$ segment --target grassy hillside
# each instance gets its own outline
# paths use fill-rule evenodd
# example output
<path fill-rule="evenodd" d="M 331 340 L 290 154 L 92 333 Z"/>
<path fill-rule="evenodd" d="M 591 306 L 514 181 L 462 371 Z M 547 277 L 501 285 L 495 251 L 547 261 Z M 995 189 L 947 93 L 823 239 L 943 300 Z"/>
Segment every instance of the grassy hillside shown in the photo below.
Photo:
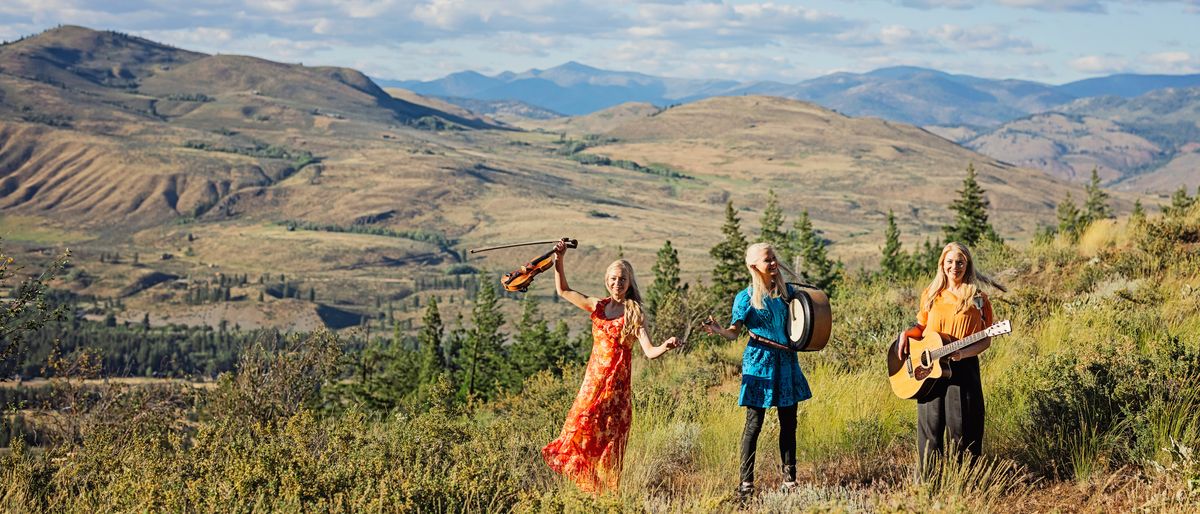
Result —
<path fill-rule="evenodd" d="M 749 96 L 710 99 L 667 110 L 644 120 L 632 121 L 604 134 L 617 140 L 585 151 L 646 164 L 660 163 L 697 177 L 695 181 L 680 181 L 696 201 L 718 203 L 729 197 L 736 205 L 758 210 L 768 188 L 776 190 L 789 214 L 808 209 L 817 227 L 835 241 L 834 252 L 864 255 L 877 250 L 886 211 L 894 210 L 903 232 L 918 241 L 921 236 L 935 234 L 951 217 L 945 206 L 957 194 L 968 163 L 975 165 L 992 206 L 994 223 L 1008 238 L 1030 233 L 1040 223 L 1050 223 L 1049 212 L 1042 209 L 1065 195 L 1068 188 L 1032 170 L 1016 168 L 969 151 L 918 128 L 874 119 L 850 118 L 811 104 L 778 98 Z"/>
<path fill-rule="evenodd" d="M 976 166 L 991 206 L 992 223 L 1011 241 L 1028 240 L 1039 225 L 1054 223 L 1053 207 L 1070 188 L 1030 170 L 1014 168 L 959 147 L 918 128 L 871 119 L 853 119 L 801 102 L 763 97 L 717 98 L 660 112 L 635 105 L 591 118 L 562 121 L 567 134 L 488 129 L 490 121 L 420 97 L 393 98 L 356 71 L 275 63 L 249 57 L 187 53 L 119 35 L 66 26 L 0 48 L 6 62 L 38 63 L 75 77 L 71 86 L 0 70 L 0 208 L 5 216 L 50 233 L 84 233 L 82 238 L 6 237 L 15 247 L 37 252 L 49 244 L 73 245 L 79 271 L 63 287 L 82 297 L 112 298 L 134 282 L 129 255 L 141 255 L 135 267 L 186 277 L 286 274 L 318 297 L 279 305 L 250 288 L 227 305 L 179 305 L 184 293 L 162 284 L 139 290 L 118 304 L 96 303 L 90 307 L 136 323 L 148 311 L 153 324 L 221 319 L 244 326 L 286 326 L 324 306 L 410 324 L 420 315 L 414 306 L 433 297 L 448 299 L 448 316 L 470 309 L 457 277 L 477 271 L 501 274 L 527 261 L 537 250 L 515 249 L 462 258 L 466 249 L 500 243 L 571 236 L 583 241 L 575 260 L 582 276 L 595 276 L 620 253 L 631 259 L 641 274 L 648 274 L 656 250 L 669 238 L 679 250 L 683 272 L 689 280 L 709 276 L 708 250 L 718 243 L 724 202 L 733 201 L 746 234 L 755 234 L 768 188 L 778 193 L 789 221 L 808 209 L 834 257 L 846 260 L 849 269 L 876 266 L 888 209 L 894 210 L 906 244 L 939 237 L 968 164 Z M 83 35 L 141 53 L 128 84 L 110 85 L 74 68 L 31 57 L 30 48 L 55 48 L 82 56 L 72 61 L 95 68 L 105 47 L 79 46 Z M 287 231 L 288 223 L 325 228 Z M 1128 208 L 1130 198 L 1116 198 L 1118 212 Z M 540 285 L 533 294 L 549 297 L 549 285 Z"/>
<path fill-rule="evenodd" d="M 965 145 L 980 152 L 1017 165 L 1041 169 L 1061 179 L 1080 182 L 1087 180 L 1092 169 L 1096 168 L 1103 181 L 1110 182 L 1122 179 L 1133 169 L 1155 168 L 1168 150 L 1163 146 L 1131 132 L 1113 121 L 1094 117 L 1047 113 L 1008 123 L 998 130 L 976 137 Z"/>
<path fill-rule="evenodd" d="M 1054 176 L 1068 180 L 1085 181 L 1093 168 L 1097 168 L 1101 177 L 1115 188 L 1131 191 L 1168 192 L 1183 186 L 1191 188 L 1200 183 L 1192 170 L 1200 140 L 1200 88 L 1169 88 L 1151 92 L 1135 98 L 1109 96 L 1080 99 L 1048 112 L 1013 121 L 995 130 L 965 142 L 966 146 L 1001 160 L 1046 171 Z"/>
<path fill-rule="evenodd" d="M 789 495 L 770 491 L 779 483 L 773 442 L 777 425 L 770 419 L 760 441 L 759 495 L 744 505 L 733 501 L 742 410 L 735 406 L 742 343 L 693 342 L 687 350 L 652 361 L 635 358 L 634 419 L 620 493 L 591 499 L 552 474 L 540 459 L 539 448 L 556 435 L 581 379 L 581 367 L 571 367 L 560 377 L 545 372 L 526 381 L 522 390 L 489 402 L 455 403 L 447 381 L 391 412 L 373 411 L 339 393 L 341 386 L 318 387 L 320 377 L 334 376 L 335 344 L 327 335 L 285 344 L 282 353 L 247 357 L 239 374 L 227 376 L 209 392 L 166 386 L 152 390 L 113 385 L 103 393 L 128 398 L 50 417 L 81 430 L 76 442 L 33 453 L 19 443 L 0 457 L 4 508 L 12 510 L 210 510 L 241 503 L 262 510 L 564 511 L 1079 512 L 1115 511 L 1190 512 L 1200 507 L 1193 485 L 1200 473 L 1193 451 L 1200 442 L 1200 391 L 1193 377 L 1200 372 L 1200 267 L 1200 209 L 1177 216 L 1094 224 L 1076 244 L 1061 239 L 1022 248 L 992 246 L 977 249 L 981 267 L 1009 285 L 1010 293 L 992 292 L 998 318 L 1012 320 L 1013 334 L 997 339 L 982 358 L 987 411 L 984 459 L 975 465 L 949 466 L 932 481 L 913 481 L 915 406 L 890 394 L 880 354 L 896 331 L 910 323 L 921 282 L 852 281 L 834 297 L 835 329 L 829 348 L 800 360 L 816 395 L 800 407 L 798 438 L 801 489 Z M 198 395 L 204 400 L 194 403 L 172 400 Z"/>

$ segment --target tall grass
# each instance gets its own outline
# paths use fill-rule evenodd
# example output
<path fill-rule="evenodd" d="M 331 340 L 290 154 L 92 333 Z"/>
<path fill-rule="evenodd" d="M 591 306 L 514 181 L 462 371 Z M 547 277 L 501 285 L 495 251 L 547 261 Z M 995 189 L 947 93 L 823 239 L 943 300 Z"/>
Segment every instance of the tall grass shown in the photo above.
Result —
<path fill-rule="evenodd" d="M 801 486 L 788 494 L 776 492 L 781 478 L 776 443 L 779 425 L 771 412 L 759 441 L 758 495 L 743 504 L 734 500 L 744 411 L 737 403 L 743 341 L 700 345 L 651 361 L 635 357 L 633 383 L 634 414 L 620 492 L 594 497 L 582 493 L 543 464 L 539 449 L 556 436 L 583 378 L 583 367 L 568 367 L 560 379 L 546 372 L 529 378 L 521 390 L 486 403 L 405 405 L 391 412 L 369 412 L 355 405 L 321 405 L 320 384 L 333 345 L 327 340 L 286 347 L 279 358 L 260 355 L 247 361 L 180 422 L 130 417 L 128 423 L 86 423 L 77 440 L 34 452 L 18 444 L 0 456 L 0 509 L 8 511 L 149 511 L 660 512 L 912 512 L 1025 512 L 1045 507 L 1032 497 L 1091 495 L 1063 510 L 1107 505 L 1093 497 L 1123 495 L 1115 510 L 1200 511 L 1200 389 L 1200 209 L 1191 217 L 1149 220 L 1135 232 L 1118 225 L 1094 226 L 1075 246 L 1061 240 L 1020 250 L 982 247 L 979 257 L 1012 291 L 992 296 L 997 318 L 1013 320 L 1013 334 L 995 339 L 981 360 L 987 408 L 984 458 L 948 460 L 925 480 L 915 480 L 915 404 L 895 398 L 888 388 L 881 355 L 898 331 L 913 321 L 921 279 L 897 284 L 853 278 L 834 297 L 835 333 L 828 350 L 799 357 L 815 396 L 798 408 L 798 464 Z M 451 398 L 451 384 L 441 383 L 430 399 Z M 1093 484 L 1130 484 L 1127 492 Z"/>

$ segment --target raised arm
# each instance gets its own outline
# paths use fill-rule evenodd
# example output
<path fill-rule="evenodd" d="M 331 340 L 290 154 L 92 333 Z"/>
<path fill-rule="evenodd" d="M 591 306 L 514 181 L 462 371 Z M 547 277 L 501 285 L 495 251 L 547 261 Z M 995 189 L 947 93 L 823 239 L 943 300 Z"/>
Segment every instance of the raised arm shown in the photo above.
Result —
<path fill-rule="evenodd" d="M 637 336 L 641 347 L 646 356 L 651 359 L 655 359 L 670 350 L 682 346 L 683 342 L 679 341 L 676 337 L 671 337 L 658 346 L 654 346 L 644 326 L 638 329 Z"/>
<path fill-rule="evenodd" d="M 598 299 L 587 296 L 571 289 L 568 285 L 564 269 L 564 256 L 567 248 L 565 242 L 561 241 L 555 247 L 556 255 L 554 269 L 556 291 L 558 295 L 581 309 L 590 313 L 594 311 L 597 303 Z"/>

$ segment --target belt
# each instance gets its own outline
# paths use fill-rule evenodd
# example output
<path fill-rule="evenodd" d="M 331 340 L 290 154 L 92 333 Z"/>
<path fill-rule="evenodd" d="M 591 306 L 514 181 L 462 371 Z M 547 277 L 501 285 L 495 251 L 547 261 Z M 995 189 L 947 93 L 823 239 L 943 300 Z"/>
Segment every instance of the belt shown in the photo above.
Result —
<path fill-rule="evenodd" d="M 787 346 L 769 339 L 761 337 L 751 332 L 749 334 L 749 339 L 769 347 L 776 349 L 788 351 L 795 351 Z"/>

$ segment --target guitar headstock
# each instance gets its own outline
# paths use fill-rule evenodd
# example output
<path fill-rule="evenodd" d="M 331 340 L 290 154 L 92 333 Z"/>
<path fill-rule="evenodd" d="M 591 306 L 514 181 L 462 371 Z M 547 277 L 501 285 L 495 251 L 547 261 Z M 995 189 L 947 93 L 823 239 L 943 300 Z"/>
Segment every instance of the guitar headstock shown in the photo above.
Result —
<path fill-rule="evenodd" d="M 1011 332 L 1011 324 L 1009 320 L 1003 320 L 1005 321 L 998 322 L 986 328 L 983 332 L 989 337 L 1006 334 Z"/>

